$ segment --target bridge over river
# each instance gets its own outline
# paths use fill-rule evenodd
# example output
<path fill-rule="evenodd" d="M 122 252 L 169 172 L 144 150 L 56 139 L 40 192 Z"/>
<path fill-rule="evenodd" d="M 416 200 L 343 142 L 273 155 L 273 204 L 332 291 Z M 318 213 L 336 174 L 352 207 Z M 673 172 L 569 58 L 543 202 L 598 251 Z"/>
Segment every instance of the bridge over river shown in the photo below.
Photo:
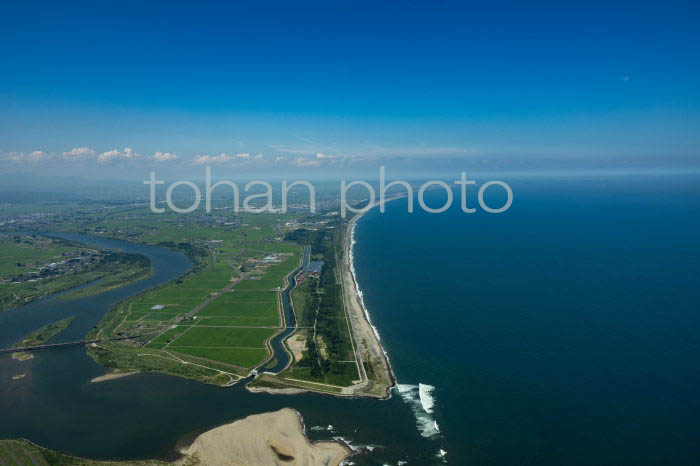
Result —
<path fill-rule="evenodd" d="M 91 340 L 82 340 L 67 342 L 48 344 L 39 345 L 24 347 L 20 347 L 4 349 L 0 349 L 0 354 L 34 351 L 48 349 L 72 346 L 93 344 L 94 343 L 99 343 L 105 341 L 116 341 L 140 338 L 146 335 L 139 335 L 137 336 L 132 336 L 122 337 Z"/>

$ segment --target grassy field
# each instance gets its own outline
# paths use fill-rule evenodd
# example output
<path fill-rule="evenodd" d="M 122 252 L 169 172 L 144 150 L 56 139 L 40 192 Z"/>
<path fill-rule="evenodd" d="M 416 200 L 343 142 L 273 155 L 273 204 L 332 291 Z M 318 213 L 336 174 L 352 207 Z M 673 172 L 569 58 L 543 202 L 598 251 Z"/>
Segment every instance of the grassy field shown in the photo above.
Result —
<path fill-rule="evenodd" d="M 96 360 L 110 367 L 165 372 L 211 383 L 227 384 L 271 357 L 266 342 L 282 327 L 279 292 L 285 285 L 285 277 L 300 264 L 302 245 L 311 245 L 313 260 L 322 260 L 325 264 L 319 278 L 309 278 L 291 294 L 299 325 L 304 328 L 303 354 L 274 382 L 336 393 L 337 387 L 350 385 L 359 378 L 348 325 L 341 299 L 342 291 L 336 279 L 336 256 L 343 224 L 333 216 L 311 218 L 309 230 L 289 228 L 284 224 L 301 219 L 300 214 L 237 214 L 227 205 L 218 203 L 210 215 L 199 211 L 184 216 L 171 212 L 155 215 L 146 207 L 121 206 L 84 208 L 72 205 L 67 212 L 59 212 L 44 222 L 57 231 L 72 231 L 162 246 L 182 251 L 195 262 L 194 269 L 180 278 L 119 303 L 91 333 L 90 337 L 132 336 L 130 340 L 106 343 L 88 350 Z M 19 236 L 19 241 L 10 233 L 0 237 L 0 261 L 5 260 L 6 273 L 16 273 L 20 264 L 28 268 L 28 252 L 36 250 L 34 262 L 53 261 L 63 254 L 70 254 L 74 244 L 53 244 L 51 240 Z M 105 288 L 113 285 L 104 280 Z"/>
<path fill-rule="evenodd" d="M 75 317 L 76 316 L 72 316 L 57 322 L 44 326 L 19 340 L 13 347 L 17 348 L 41 345 L 45 343 L 68 327 Z"/>
<path fill-rule="evenodd" d="M 292 302 L 295 311 L 299 322 L 310 322 L 313 317 L 309 315 L 312 311 L 311 306 L 311 295 L 315 288 L 317 281 L 307 279 L 296 288 L 291 294 Z"/>
<path fill-rule="evenodd" d="M 4 466 L 106 466 L 110 465 L 115 466 L 164 466 L 174 464 L 155 460 L 108 462 L 91 460 L 73 457 L 40 447 L 26 440 L 0 440 L 0 463 Z M 196 462 L 189 461 L 182 464 L 182 466 L 188 466 Z"/>
<path fill-rule="evenodd" d="M 95 283 L 67 293 L 60 297 L 64 300 L 76 299 L 101 293 L 108 290 L 120 287 L 132 282 L 147 278 L 151 273 L 151 265 L 149 260 L 145 256 L 133 254 L 117 253 L 109 253 L 104 256 L 100 264 L 92 270 L 92 274 L 100 275 L 99 277 L 88 281 L 98 280 Z"/>
<path fill-rule="evenodd" d="M 66 241 L 35 235 L 22 235 L 0 234 L 0 277 L 28 272 L 34 270 L 43 265 L 61 260 L 67 253 L 79 252 L 86 249 Z"/>
<path fill-rule="evenodd" d="M 276 226 L 290 217 L 276 214 L 245 214 L 221 225 L 204 227 L 191 225 L 188 216 L 154 216 L 136 210 L 115 212 L 100 222 L 100 226 L 90 226 L 117 238 L 141 230 L 137 241 L 150 241 L 157 231 L 158 244 L 186 252 L 195 262 L 195 269 L 180 278 L 122 302 L 108 314 L 90 336 L 139 336 L 127 342 L 110 344 L 100 349 L 90 349 L 90 353 L 100 362 L 111 367 L 146 370 L 162 364 L 160 371 L 182 375 L 213 383 L 228 383 L 230 379 L 216 376 L 222 374 L 246 375 L 249 369 L 265 361 L 270 355 L 266 341 L 280 330 L 282 324 L 279 306 L 279 291 L 285 287 L 285 277 L 299 265 L 302 251 L 300 246 L 282 241 Z M 131 223 L 116 225 L 127 217 L 133 218 Z M 175 368 L 177 360 L 192 362 Z M 148 355 L 139 357 L 139 351 Z"/>
<path fill-rule="evenodd" d="M 144 256 L 106 251 L 99 251 L 80 243 L 37 235 L 14 235 L 0 234 L 0 311 L 19 306 L 53 293 L 76 287 L 93 281 L 100 280 L 94 284 L 68 294 L 63 298 L 71 299 L 105 291 L 145 277 L 150 273 L 150 262 Z"/>
<path fill-rule="evenodd" d="M 264 341 L 275 333 L 275 329 L 258 328 L 218 327 L 201 327 L 191 327 L 168 346 L 173 348 L 182 347 L 213 347 L 220 348 L 224 347 L 237 348 L 264 348 Z"/>
<path fill-rule="evenodd" d="M 306 380 L 310 382 L 342 386 L 352 385 L 359 377 L 347 321 L 341 299 L 341 289 L 336 279 L 335 268 L 335 256 L 339 241 L 337 234 L 338 229 L 332 230 L 298 230 L 288 235 L 288 239 L 311 245 L 314 260 L 322 260 L 324 265 L 318 278 L 308 277 L 292 294 L 292 299 L 300 327 L 310 328 L 305 333 L 307 338 L 302 358 L 297 360 L 286 370 L 279 375 L 283 378 Z"/>
<path fill-rule="evenodd" d="M 254 269 L 255 280 L 243 276 L 232 282 L 232 264 L 228 261 L 217 260 L 210 269 L 155 291 L 133 302 L 123 325 L 133 327 L 135 323 L 151 325 L 157 323 L 171 326 L 179 317 L 195 308 L 200 309 L 187 324 L 168 329 L 147 344 L 148 348 L 166 350 L 246 368 L 254 366 L 264 361 L 269 355 L 265 342 L 278 331 L 281 325 L 278 303 L 278 290 L 284 286 L 284 277 L 298 266 L 299 252 L 286 256 L 280 256 L 279 263 Z"/>
<path fill-rule="evenodd" d="M 57 215 L 50 226 L 57 231 L 73 231 L 143 243 L 151 243 L 185 252 L 195 263 L 194 269 L 178 279 L 119 303 L 91 333 L 90 337 L 132 336 L 131 340 L 110 343 L 88 350 L 98 361 L 111 367 L 126 369 L 157 370 L 214 383 L 228 383 L 231 379 L 224 374 L 243 375 L 270 357 L 267 341 L 282 327 L 279 292 L 285 285 L 285 277 L 300 264 L 302 245 L 310 245 L 315 259 L 326 262 L 321 278 L 308 280 L 291 296 L 301 326 L 316 326 L 316 337 L 306 343 L 304 356 L 286 372 L 284 376 L 316 383 L 343 386 L 351 384 L 357 377 L 347 324 L 339 298 L 340 290 L 334 278 L 335 220 L 329 218 L 330 225 L 312 231 L 302 230 L 294 236 L 284 237 L 292 230 L 284 224 L 300 218 L 300 214 L 238 213 L 220 203 L 212 213 L 206 215 L 198 211 L 188 215 L 181 215 L 170 212 L 155 215 L 146 207 L 118 206 L 110 208 L 95 207 L 83 210 L 74 206 L 69 215 Z M 23 263 L 22 251 L 6 257 L 17 263 Z M 46 249 L 41 260 L 51 260 L 56 254 Z M 9 234 L 7 247 L 18 244 Z M 311 339 L 314 332 L 304 332 Z"/>

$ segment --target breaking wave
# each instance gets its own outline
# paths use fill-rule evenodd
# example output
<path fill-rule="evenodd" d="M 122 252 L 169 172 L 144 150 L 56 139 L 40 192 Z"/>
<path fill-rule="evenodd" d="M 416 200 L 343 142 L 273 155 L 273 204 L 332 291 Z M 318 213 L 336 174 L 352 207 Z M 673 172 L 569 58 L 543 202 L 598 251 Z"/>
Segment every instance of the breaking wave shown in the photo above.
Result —
<path fill-rule="evenodd" d="M 357 452 L 365 450 L 366 451 L 371 452 L 378 448 L 382 447 L 378 445 L 368 445 L 358 444 L 352 443 L 352 441 L 344 437 L 340 436 L 335 436 L 331 438 L 336 441 L 341 442 L 347 445 L 353 452 Z"/>
<path fill-rule="evenodd" d="M 408 384 L 397 384 L 396 389 L 403 400 L 411 407 L 416 419 L 418 429 L 422 436 L 429 438 L 440 434 L 439 427 L 432 415 L 435 400 L 431 394 L 435 388 L 431 385 L 423 384 L 414 385 Z"/>
<path fill-rule="evenodd" d="M 436 387 L 430 385 L 419 383 L 419 398 L 422 406 L 426 413 L 432 414 L 434 405 L 434 398 L 432 397 L 432 393 Z"/>
<path fill-rule="evenodd" d="M 348 254 L 350 272 L 358 298 L 366 319 L 372 329 L 377 341 L 381 342 L 381 338 L 377 329 L 372 322 L 369 312 L 365 303 L 363 293 L 358 284 L 354 260 L 354 247 L 356 243 L 355 237 L 355 233 L 357 222 L 356 223 L 357 217 L 352 222 L 350 233 L 350 244 Z M 391 374 L 393 375 L 393 369 L 388 354 L 383 345 L 379 344 L 383 353 Z"/>
<path fill-rule="evenodd" d="M 311 430 L 314 431 L 322 431 L 335 432 L 334 427 L 331 425 L 327 425 L 329 426 L 315 426 L 311 427 Z"/>

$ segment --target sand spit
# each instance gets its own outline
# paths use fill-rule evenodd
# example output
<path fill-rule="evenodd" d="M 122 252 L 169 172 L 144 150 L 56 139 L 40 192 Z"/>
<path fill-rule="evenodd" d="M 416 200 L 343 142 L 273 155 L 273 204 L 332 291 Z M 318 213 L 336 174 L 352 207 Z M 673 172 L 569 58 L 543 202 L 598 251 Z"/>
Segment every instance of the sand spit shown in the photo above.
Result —
<path fill-rule="evenodd" d="M 26 352 L 17 352 L 11 354 L 11 358 L 14 360 L 21 361 L 25 361 L 30 360 L 34 358 L 34 355 L 30 353 Z"/>
<path fill-rule="evenodd" d="M 307 393 L 309 390 L 291 387 L 281 388 L 259 387 L 252 387 L 248 384 L 245 388 L 249 391 L 253 393 L 263 393 L 283 395 L 299 394 L 303 393 Z"/>
<path fill-rule="evenodd" d="M 125 377 L 139 373 L 138 371 L 131 371 L 129 372 L 113 372 L 91 379 L 90 383 L 97 383 L 117 379 Z"/>
<path fill-rule="evenodd" d="M 253 415 L 241 420 L 208 431 L 196 438 L 192 444 L 181 451 L 186 457 L 185 461 L 208 466 L 263 466 L 281 464 L 292 466 L 337 466 L 352 452 L 347 446 L 336 442 L 322 442 L 310 443 L 304 433 L 301 415 L 292 409 L 286 408 L 276 412 Z"/>

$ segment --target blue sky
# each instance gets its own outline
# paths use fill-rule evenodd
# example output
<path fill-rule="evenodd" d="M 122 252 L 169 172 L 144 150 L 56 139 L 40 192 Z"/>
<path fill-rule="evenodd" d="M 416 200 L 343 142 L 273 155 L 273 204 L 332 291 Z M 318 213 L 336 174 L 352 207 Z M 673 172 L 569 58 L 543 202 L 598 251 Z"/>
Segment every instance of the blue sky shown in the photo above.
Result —
<path fill-rule="evenodd" d="M 5 3 L 0 7 L 2 73 L 0 77 L 0 151 L 3 172 L 74 173 L 93 176 L 105 173 L 146 173 L 148 167 L 184 174 L 198 165 L 213 164 L 249 171 L 340 171 L 370 168 L 382 163 L 418 173 L 429 168 L 486 167 L 496 169 L 669 168 L 682 170 L 698 166 L 700 135 L 700 7 L 691 2 L 587 2 L 578 6 L 564 2 L 421 2 L 249 2 L 152 2 L 147 5 L 127 2 Z"/>

